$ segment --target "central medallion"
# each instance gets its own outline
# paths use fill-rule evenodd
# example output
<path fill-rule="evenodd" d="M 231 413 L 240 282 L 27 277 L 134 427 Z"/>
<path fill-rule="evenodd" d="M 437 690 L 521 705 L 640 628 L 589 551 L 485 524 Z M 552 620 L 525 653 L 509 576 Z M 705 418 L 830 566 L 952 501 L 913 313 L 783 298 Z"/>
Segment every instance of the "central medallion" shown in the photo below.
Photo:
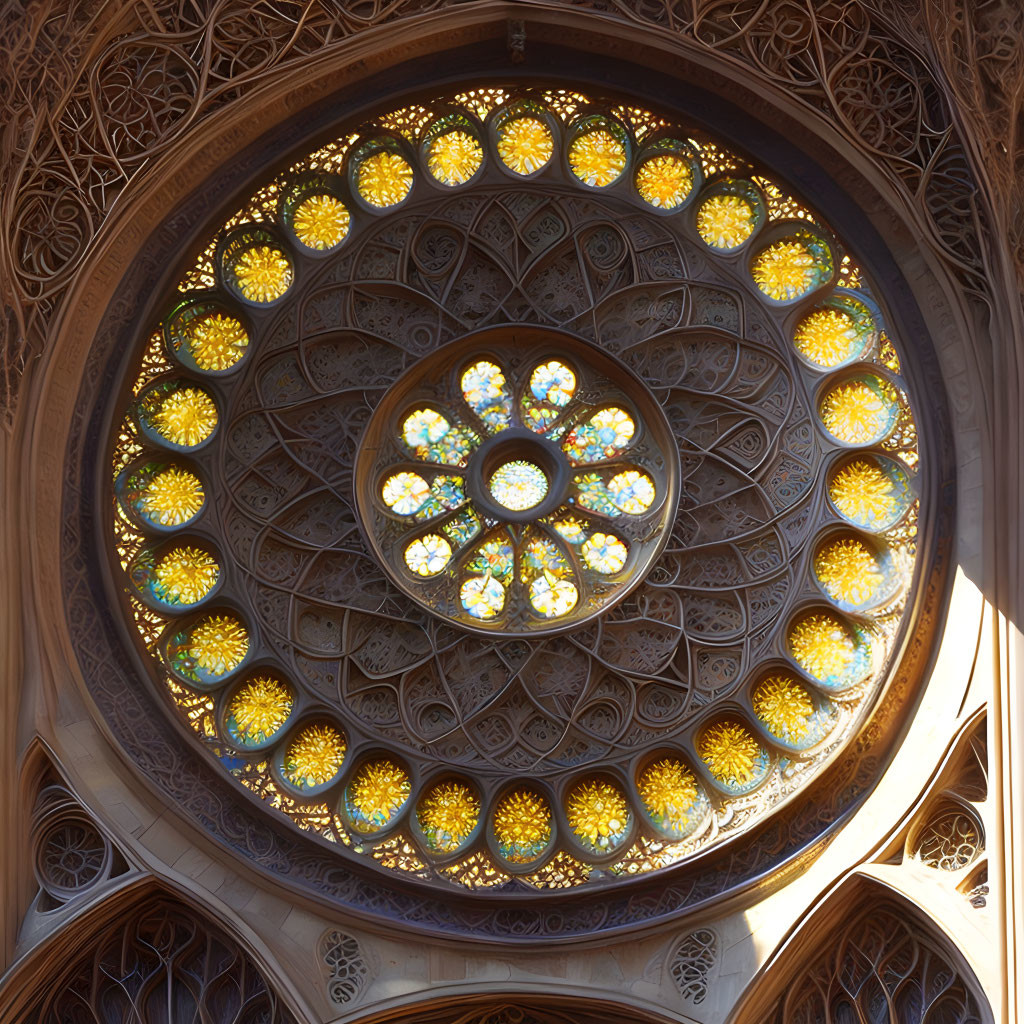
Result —
<path fill-rule="evenodd" d="M 356 489 L 361 520 L 384 566 L 398 585 L 429 611 L 479 632 L 514 634 L 550 633 L 574 626 L 624 597 L 644 576 L 664 544 L 677 503 L 677 452 L 664 414 L 645 385 L 611 356 L 565 333 L 534 327 L 505 327 L 469 335 L 422 360 L 398 380 L 374 414 L 366 430 L 357 460 Z"/>
<path fill-rule="evenodd" d="M 501 506 L 513 512 L 519 512 L 534 509 L 544 498 L 549 491 L 548 480 L 542 469 L 533 463 L 522 459 L 516 459 L 502 464 L 490 479 L 488 487 L 492 498 Z"/>

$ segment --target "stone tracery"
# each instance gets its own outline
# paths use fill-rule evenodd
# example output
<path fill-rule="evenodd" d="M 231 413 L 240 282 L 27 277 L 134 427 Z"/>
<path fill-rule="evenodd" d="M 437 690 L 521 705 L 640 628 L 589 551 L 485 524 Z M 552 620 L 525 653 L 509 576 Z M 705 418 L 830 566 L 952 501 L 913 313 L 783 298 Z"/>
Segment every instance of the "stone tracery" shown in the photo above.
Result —
<path fill-rule="evenodd" d="M 165 332 L 171 364 L 155 335 L 132 391 L 139 396 L 117 442 L 118 558 L 131 575 L 137 627 L 171 670 L 170 691 L 201 736 L 227 738 L 234 749 L 213 749 L 249 789 L 313 804 L 320 833 L 348 844 L 347 831 L 384 833 L 413 812 L 409 789 L 376 810 L 346 800 L 339 816 L 323 798 L 365 757 L 375 779 L 406 777 L 406 766 L 367 747 L 377 739 L 403 746 L 406 758 L 480 777 L 494 815 L 501 773 L 538 772 L 554 784 L 591 764 L 625 762 L 657 742 L 684 742 L 699 776 L 691 807 L 637 805 L 641 840 L 686 840 L 652 864 L 638 844 L 612 871 L 631 874 L 688 854 L 721 830 L 710 809 L 760 788 L 768 804 L 795 789 L 848 729 L 895 636 L 914 550 L 916 437 L 896 352 L 858 270 L 811 213 L 708 139 L 695 140 L 634 108 L 598 108 L 580 93 L 496 89 L 459 93 L 463 113 L 435 123 L 427 106 L 385 115 L 355 143 L 324 146 L 298 170 L 261 190 L 185 274 Z M 512 188 L 489 157 L 451 197 L 425 192 L 411 145 L 433 146 L 449 121 L 466 134 L 483 115 L 498 141 L 526 118 L 541 118 L 552 144 L 539 165 L 551 181 Z M 548 473 L 552 536 L 504 545 L 479 527 L 536 514 L 495 505 L 494 476 L 475 470 L 476 447 L 537 444 L 545 436 L 574 480 L 568 506 Z M 220 537 L 207 549 L 144 544 L 148 530 L 204 513 L 155 503 L 150 490 L 168 474 L 159 452 L 190 457 L 184 472 L 224 499 L 207 517 Z M 582 193 L 554 183 L 556 149 L 611 125 L 634 155 L 632 172 Z M 297 209 L 321 192 L 355 211 L 401 211 L 346 233 L 308 269 L 287 241 Z M 539 625 L 573 624 L 574 601 L 591 617 L 604 590 L 620 602 L 599 623 L 539 642 L 505 618 L 502 560 L 519 565 Z M 598 828 L 604 847 L 569 821 L 558 871 L 528 876 L 539 887 L 588 878 L 587 860 L 616 850 L 633 828 L 622 815 Z M 490 887 L 557 848 L 535 836 L 510 860 L 498 831 L 483 830 L 449 877 L 489 855 L 505 862 L 473 883 Z M 451 606 L 472 624 L 482 598 L 509 640 L 481 645 L 411 610 L 393 581 L 435 612 Z M 787 719 L 767 718 L 767 678 L 757 683 L 752 732 L 741 680 L 754 664 L 792 657 L 813 690 L 777 666 L 772 686 L 789 695 Z M 559 331 L 586 339 L 565 349 L 573 377 L 521 397 L 532 426 L 513 427 L 512 386 L 554 366 Z M 691 237 L 673 207 L 703 209 L 722 196 L 740 198 L 751 228 L 738 243 L 709 214 Z M 481 328 L 504 323 L 532 325 L 538 352 L 524 368 Z M 664 156 L 688 168 L 680 197 L 668 210 L 642 172 Z M 812 294 L 813 342 L 787 339 L 774 318 Z M 268 656 L 275 664 L 230 690 L 226 723 L 203 692 Z M 664 544 L 653 570 L 633 568 L 628 598 L 595 579 Z M 410 848 L 404 832 L 374 846 L 374 857 L 423 875 L 423 860 L 385 851 Z M 837 517 L 869 534 L 819 528 L 821 479 L 830 478 Z M 432 529 L 393 552 L 380 546 L 401 517 L 419 520 Z M 447 564 L 465 544 L 468 576 L 458 597 L 442 596 Z M 740 702 L 729 715 L 692 726 L 706 691 Z M 238 283 L 249 253 L 274 253 L 255 292 Z M 210 332 L 246 341 L 226 367 L 211 360 Z M 464 412 L 445 395 L 395 390 L 451 375 Z M 799 554 L 810 544 L 830 611 L 803 578 Z M 253 620 L 233 587 L 219 591 L 219 558 L 236 564 Z M 541 596 L 523 558 L 536 544 L 548 544 Z M 461 334 L 468 362 L 422 369 Z M 571 576 L 568 551 L 577 538 L 591 575 Z M 273 733 L 238 723 L 269 720 L 263 703 L 274 689 Z M 400 419 L 369 413 L 385 394 Z M 675 445 L 681 453 L 682 504 L 675 500 Z M 368 179 L 361 168 L 388 153 L 393 160 Z M 343 714 L 302 713 L 310 697 Z M 600 348 L 620 362 L 593 376 Z M 415 471 L 437 464 L 448 474 L 429 483 Z M 377 460 L 365 468 L 356 457 L 359 443 Z M 400 192 L 384 178 L 400 165 Z M 810 368 L 798 371 L 790 340 Z M 522 795 L 547 807 L 550 793 Z M 495 591 L 466 596 L 474 582 Z M 266 761 L 244 755 L 273 747 Z M 366 548 L 359 522 L 375 537 Z"/>
<path fill-rule="evenodd" d="M 918 194 L 928 211 L 923 216 L 937 225 L 941 220 L 942 243 L 948 256 L 958 246 L 964 248 L 964 219 L 974 217 L 973 206 L 976 201 L 983 201 L 964 191 L 964 183 L 971 173 L 968 161 L 963 152 L 956 150 L 955 141 L 945 146 L 949 154 L 928 167 L 927 175 L 919 180 L 917 167 L 912 162 L 906 174 L 906 180 L 919 190 Z M 821 76 L 817 69 L 820 64 L 827 66 L 833 52 L 833 42 L 823 48 L 824 54 L 809 41 L 804 53 L 785 52 L 772 55 L 772 41 L 776 35 L 772 30 L 763 33 L 761 44 L 742 54 L 742 60 L 751 62 L 760 69 L 764 67 L 775 69 L 785 66 L 787 75 L 793 76 L 796 84 L 805 90 L 803 94 L 814 97 L 813 101 L 820 107 L 830 109 L 831 100 L 827 98 L 823 101 L 820 97 L 820 88 L 817 83 Z M 863 14 L 863 25 L 856 20 L 867 7 L 860 5 L 846 5 L 843 12 L 849 16 L 849 21 L 859 30 L 862 26 L 867 39 L 873 32 L 882 31 L 902 36 L 906 39 L 923 38 L 923 32 L 927 31 L 930 39 L 935 40 L 936 34 L 931 28 L 924 30 L 918 14 L 910 14 L 910 5 L 895 5 L 885 4 L 881 21 L 875 14 Z M 743 47 L 742 38 L 749 29 L 757 27 L 741 18 L 737 21 L 741 29 L 739 33 L 720 30 L 723 12 L 727 11 L 726 5 L 716 5 L 712 4 L 700 13 L 707 14 L 707 22 L 701 26 L 705 29 L 712 26 L 701 39 L 701 45 L 721 46 L 722 52 L 740 52 Z M 262 56 L 267 59 L 257 59 L 254 66 L 265 70 L 273 61 L 273 47 L 280 46 L 279 53 L 289 53 L 288 47 L 298 40 L 298 35 L 288 37 L 275 31 L 266 35 L 272 35 Z M 975 46 L 984 48 L 986 42 L 978 40 L 981 35 L 980 26 L 965 26 L 965 19 L 957 9 L 956 2 L 945 5 L 944 9 L 954 15 L 947 22 L 952 25 L 951 36 L 958 32 L 962 32 L 969 36 L 972 27 L 980 34 L 964 47 L 968 50 Z M 831 15 L 831 8 L 816 6 L 821 9 L 808 14 L 801 9 L 799 4 L 788 5 L 786 17 L 799 26 L 802 33 L 809 17 L 812 23 L 815 16 L 819 15 L 823 21 Z M 767 852 L 764 863 L 773 862 L 782 854 L 778 852 L 794 848 L 792 844 L 787 847 L 787 837 L 783 837 L 776 843 L 768 842 L 761 848 Z M 240 70 L 244 75 L 249 66 L 244 58 L 238 57 L 233 60 L 225 59 L 222 63 L 226 75 Z M 251 842 L 246 836 L 245 829 L 237 820 L 229 824 L 229 829 L 234 825 L 234 840 L 241 849 Z M 1005 85 L 1007 91 L 1012 88 L 1013 74 L 998 76 L 998 87 L 986 91 L 987 97 L 999 94 Z M 947 65 L 961 66 L 966 74 L 974 74 L 982 62 L 964 62 L 947 58 Z M 193 801 L 193 809 L 202 820 L 207 814 L 216 817 L 211 811 L 213 804 L 212 800 L 205 804 L 201 801 Z M 707 316 L 719 318 L 732 316 L 732 306 L 728 300 L 723 302 Z M 1001 154 L 994 153 L 990 165 L 996 177 L 1002 172 L 1006 162 Z M 172 118 L 202 117 L 204 99 L 198 96 L 196 103 L 197 114 L 176 112 Z M 854 791 L 867 785 L 868 774 L 858 770 L 852 785 Z M 842 47 L 834 46 L 835 52 L 848 53 L 858 42 L 844 37 Z M 994 60 L 983 65 L 987 69 L 981 74 L 988 74 L 987 68 L 994 62 L 1006 67 L 1010 62 L 999 59 L 998 46 L 993 46 Z M 971 86 L 958 74 L 953 76 L 958 91 L 970 92 Z M 225 32 L 224 38 L 228 47 L 234 42 L 239 44 L 244 38 L 244 33 L 233 36 L 231 32 Z M 192 27 L 198 27 L 202 18 L 197 15 L 192 17 L 185 13 L 183 24 Z M 620 914 L 616 909 L 607 920 L 620 922 L 630 919 L 630 913 Z M 33 344 L 40 345 L 41 333 L 26 332 L 24 336 Z M 674 15 L 677 20 L 675 24 L 684 32 L 690 32 L 691 26 L 682 22 L 678 10 Z M 164 752 L 158 749 L 160 744 L 155 742 L 153 764 L 158 765 Z M 165 774 L 169 777 L 187 762 L 183 760 L 171 765 Z M 973 285 L 983 284 L 986 289 L 992 288 L 992 276 L 982 283 L 975 277 Z M 422 919 L 432 926 L 436 921 L 429 912 L 424 914 Z M 691 899 L 701 899 L 701 884 L 699 881 Z M 978 125 L 991 116 L 991 111 L 987 111 L 985 115 L 974 119 Z M 45 319 L 46 309 L 40 304 L 42 312 L 36 322 L 37 326 Z M 709 288 L 707 300 L 709 308 L 713 308 L 714 297 Z M 266 858 L 268 854 L 267 848 L 261 848 L 257 854 L 257 858 Z M 679 890 L 675 890 L 672 898 L 690 899 L 690 894 L 680 896 Z M 324 40 L 311 42 L 310 51 L 327 39 L 325 35 Z M 984 38 L 999 38 L 998 25 L 991 35 Z M 133 165 L 131 161 L 125 161 L 124 167 L 131 173 Z M 336 30 L 340 32 L 346 30 L 339 19 Z M 101 222 L 99 216 L 94 216 L 93 224 L 97 226 Z M 585 927 L 591 927 L 598 918 L 594 916 Z M 943 39 L 937 48 L 941 52 L 947 40 Z M 464 927 L 465 919 L 456 923 L 455 928 Z M 885 95 L 887 88 L 877 90 L 876 95 Z M 808 835 L 806 831 L 800 833 L 799 828 L 793 836 Z M 919 48 L 922 53 L 930 50 L 926 45 Z M 311 876 L 315 874 L 316 869 L 310 866 L 309 871 Z M 857 131 L 864 131 L 861 124 L 857 121 Z M 751 856 L 748 863 L 755 864 L 756 858 Z M 546 925 L 540 923 L 539 928 L 542 934 Z M 923 70 L 918 72 L 918 77 L 927 74 Z M 631 10 L 628 16 L 640 16 Z M 852 108 L 856 114 L 856 96 Z M 712 891 L 705 886 L 703 891 L 707 894 Z M 645 10 L 644 17 L 650 17 L 650 12 Z M 823 817 L 830 812 L 825 811 L 823 802 Z M 5 314 L 11 318 L 11 313 L 5 309 Z M 20 345 L 23 339 L 20 335 L 17 340 Z M 739 876 L 730 873 L 729 879 Z M 993 28 L 990 24 L 985 26 L 986 30 Z M 619 13 L 627 14 L 625 7 Z M 166 760 L 162 768 L 167 768 Z M 332 890 L 332 894 L 337 894 L 337 890 Z M 937 194 L 930 194 L 933 189 Z M 389 9 L 388 14 L 394 13 Z"/>

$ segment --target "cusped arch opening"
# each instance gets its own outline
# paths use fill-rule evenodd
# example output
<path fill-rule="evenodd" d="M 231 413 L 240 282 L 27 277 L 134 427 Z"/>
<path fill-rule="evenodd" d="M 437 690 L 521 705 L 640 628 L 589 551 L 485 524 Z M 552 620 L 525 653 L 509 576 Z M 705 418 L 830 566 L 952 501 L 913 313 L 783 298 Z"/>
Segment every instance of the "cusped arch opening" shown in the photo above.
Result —
<path fill-rule="evenodd" d="M 870 1019 L 881 1024 L 922 1024 L 937 1020 L 966 1024 L 992 1024 L 994 1019 L 988 999 L 974 972 L 954 943 L 926 911 L 880 883 L 855 875 L 825 900 L 784 943 L 753 982 L 732 1019 L 733 1024 L 814 1024 Z"/>
<path fill-rule="evenodd" d="M 41 945 L 8 976 L 0 1016 L 14 1024 L 66 1024 L 73 1021 L 116 1020 L 158 1021 L 173 1020 L 175 1024 L 197 1024 L 204 1021 L 260 1021 L 269 1024 L 297 1024 L 297 1020 L 254 955 L 241 944 L 237 928 L 230 932 L 167 886 L 148 878 L 119 890 L 66 925 Z"/>

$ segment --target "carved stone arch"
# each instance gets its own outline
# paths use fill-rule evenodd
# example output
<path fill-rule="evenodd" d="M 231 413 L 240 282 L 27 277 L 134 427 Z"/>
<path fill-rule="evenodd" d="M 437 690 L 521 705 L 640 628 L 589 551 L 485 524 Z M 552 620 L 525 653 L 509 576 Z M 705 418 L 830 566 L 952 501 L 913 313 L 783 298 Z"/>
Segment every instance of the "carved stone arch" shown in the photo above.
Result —
<path fill-rule="evenodd" d="M 114 893 L 49 937 L 10 970 L 0 1001 L 0 1018 L 13 1024 L 61 1024 L 112 1019 L 132 1024 L 148 1024 L 151 1018 L 148 1008 L 174 1007 L 174 1024 L 196 1024 L 210 1019 L 231 1024 L 295 1024 L 298 1019 L 270 982 L 265 968 L 240 941 L 237 928 L 229 930 L 165 885 L 147 877 Z"/>
<path fill-rule="evenodd" d="M 987 996 L 956 942 L 925 911 L 880 882 L 855 875 L 832 892 L 789 936 L 766 963 L 739 1002 L 730 1024 L 839 1024 L 848 1020 L 870 1020 L 885 1024 L 923 1024 L 934 1021 L 952 1024 L 993 1024 L 994 1020 Z"/>
<path fill-rule="evenodd" d="M 70 786 L 52 752 L 42 740 L 36 736 L 25 753 L 19 777 L 21 792 L 17 836 L 21 837 L 12 850 L 26 877 L 10 894 L 9 905 L 19 913 L 19 948 L 25 948 L 92 902 L 100 900 L 135 874 L 137 869 L 113 834 Z"/>
<path fill-rule="evenodd" d="M 646 1005 L 634 996 L 627 1002 L 616 1002 L 563 992 L 556 995 L 527 990 L 518 991 L 492 991 L 484 995 L 437 997 L 427 1002 L 413 999 L 360 1019 L 360 1024 L 479 1024 L 667 1024 L 680 1018 L 664 1016 L 655 1006 Z"/>

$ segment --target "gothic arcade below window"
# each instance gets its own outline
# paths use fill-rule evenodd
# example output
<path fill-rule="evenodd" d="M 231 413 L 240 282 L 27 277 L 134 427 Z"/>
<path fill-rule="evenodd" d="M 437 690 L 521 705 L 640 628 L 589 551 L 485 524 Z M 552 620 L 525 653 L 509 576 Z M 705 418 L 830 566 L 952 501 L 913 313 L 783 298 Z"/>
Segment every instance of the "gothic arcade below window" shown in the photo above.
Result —
<path fill-rule="evenodd" d="M 125 618 L 150 663 L 152 679 L 216 761 L 275 814 L 384 869 L 488 892 L 516 877 L 538 890 L 597 884 L 673 865 L 742 831 L 803 788 L 857 731 L 892 671 L 913 576 L 919 495 L 916 429 L 898 354 L 864 274 L 817 213 L 713 139 L 656 114 L 575 92 L 514 87 L 475 89 L 381 115 L 280 172 L 211 235 L 141 346 L 112 443 L 111 550 L 123 588 Z"/>

